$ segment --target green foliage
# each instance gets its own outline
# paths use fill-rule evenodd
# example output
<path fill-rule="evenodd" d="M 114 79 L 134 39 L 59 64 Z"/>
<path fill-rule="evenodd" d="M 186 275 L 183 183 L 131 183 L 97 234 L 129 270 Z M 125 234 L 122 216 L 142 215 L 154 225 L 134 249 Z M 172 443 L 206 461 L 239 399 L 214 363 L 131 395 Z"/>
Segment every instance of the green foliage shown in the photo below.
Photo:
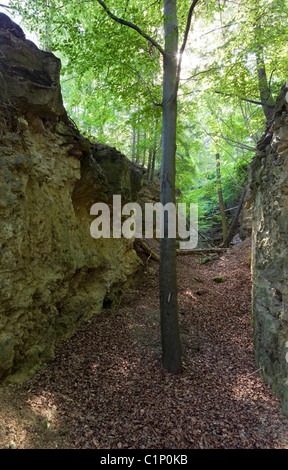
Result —
<path fill-rule="evenodd" d="M 154 121 L 159 115 L 159 108 L 152 103 L 161 103 L 161 65 L 159 52 L 135 31 L 109 20 L 106 13 L 97 2 L 80 2 L 75 0 L 19 1 L 11 1 L 22 12 L 29 27 L 39 35 L 42 45 L 49 44 L 49 48 L 63 60 L 62 77 L 63 95 L 73 118 L 77 121 L 83 131 L 88 132 L 92 128 L 103 128 L 108 125 L 111 135 L 115 136 L 115 125 L 120 121 L 123 127 L 131 109 L 138 108 L 147 120 Z M 115 1 L 108 5 L 128 21 L 132 20 L 157 39 L 159 26 L 162 18 L 161 9 L 146 7 L 139 2 L 129 2 L 129 8 Z M 153 12 L 153 21 L 150 20 Z M 114 3 L 117 8 L 112 8 Z"/>
<path fill-rule="evenodd" d="M 176 163 L 176 186 L 180 189 L 181 201 L 199 203 L 200 231 L 220 224 L 219 205 L 216 180 L 215 154 L 219 152 L 221 159 L 222 192 L 227 209 L 237 206 L 247 179 L 248 167 L 255 150 L 256 144 L 264 131 L 266 119 L 261 105 L 257 104 L 263 99 L 258 75 L 260 55 L 267 77 L 267 85 L 270 95 L 267 99 L 274 101 L 286 79 L 288 8 L 283 0 L 213 1 L 204 0 L 198 6 L 194 16 L 183 61 L 179 92 Z M 61 85 L 65 103 L 70 115 L 82 131 L 96 140 L 116 147 L 143 166 L 151 166 L 152 155 L 156 155 L 155 168 L 159 169 L 161 150 L 161 109 L 162 81 L 162 59 L 158 49 L 133 30 L 111 20 L 97 1 L 62 0 L 11 0 L 10 5 L 16 7 L 24 17 L 25 25 L 38 34 L 42 47 L 49 47 L 62 61 Z M 164 41 L 162 2 L 108 0 L 109 9 L 116 15 L 135 24 L 162 46 Z M 178 1 L 179 37 L 183 38 L 189 4 Z M 234 214 L 227 211 L 228 222 Z"/>

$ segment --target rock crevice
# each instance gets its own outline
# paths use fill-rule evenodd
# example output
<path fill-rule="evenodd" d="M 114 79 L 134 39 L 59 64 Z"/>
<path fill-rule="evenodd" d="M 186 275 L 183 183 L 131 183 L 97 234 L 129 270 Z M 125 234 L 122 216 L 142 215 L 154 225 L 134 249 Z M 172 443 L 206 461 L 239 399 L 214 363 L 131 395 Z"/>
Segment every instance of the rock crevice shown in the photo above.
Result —
<path fill-rule="evenodd" d="M 105 306 L 113 306 L 129 283 L 133 275 L 139 267 L 139 260 L 133 248 L 133 240 L 122 239 L 93 239 L 90 234 L 90 225 L 93 219 L 90 215 L 90 208 L 93 203 L 101 201 L 111 203 L 112 194 L 121 194 L 124 201 L 132 200 L 141 186 L 141 175 L 121 153 L 109 147 L 91 143 L 83 137 L 68 116 L 63 104 L 59 80 L 61 63 L 53 54 L 39 50 L 19 29 L 6 15 L 0 14 L 0 81 L 3 92 L 0 102 L 0 172 L 1 176 L 0 197 L 1 228 L 0 233 L 0 255 L 1 259 L 0 280 L 0 381 L 20 382 L 28 378 L 53 357 L 56 344 L 73 333 L 79 324 L 101 310 Z"/>
<path fill-rule="evenodd" d="M 247 203 L 251 205 L 252 223 L 252 301 L 254 332 L 254 348 L 257 365 L 261 370 L 261 376 L 281 399 L 284 413 L 288 416 L 288 286 L 287 282 L 288 266 L 288 150 L 288 81 L 283 87 L 276 103 L 275 112 L 262 139 L 258 144 L 257 151 L 251 166 L 250 199 Z"/>

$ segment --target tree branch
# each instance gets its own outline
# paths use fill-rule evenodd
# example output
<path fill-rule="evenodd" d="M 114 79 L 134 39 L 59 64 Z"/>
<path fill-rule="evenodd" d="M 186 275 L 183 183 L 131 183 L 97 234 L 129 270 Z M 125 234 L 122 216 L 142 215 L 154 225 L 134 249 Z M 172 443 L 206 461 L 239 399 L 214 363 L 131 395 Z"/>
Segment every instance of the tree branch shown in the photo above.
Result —
<path fill-rule="evenodd" d="M 214 70 L 216 70 L 220 68 L 221 67 L 212 67 L 212 68 L 205 70 L 197 72 L 195 74 L 188 78 L 180 79 L 186 82 L 187 81 L 193 80 L 196 77 L 202 74 L 208 73 Z"/>
<path fill-rule="evenodd" d="M 141 81 L 145 87 L 150 96 L 152 103 L 156 106 L 162 107 L 162 103 L 157 103 L 153 98 L 151 90 L 149 86 L 138 71 L 130 66 L 130 65 L 120 62 L 123 66 L 125 66 L 135 73 Z"/>
<path fill-rule="evenodd" d="M 226 29 L 224 28 L 229 28 L 229 27 L 237 24 L 240 22 L 232 22 L 228 24 L 227 24 L 209 31 L 205 33 L 200 36 L 201 38 L 211 33 L 216 31 Z"/>
<path fill-rule="evenodd" d="M 149 254 L 149 257 L 151 257 L 155 260 L 159 262 L 160 258 L 160 256 L 155 252 L 141 239 L 137 239 L 139 238 L 135 239 L 135 243 L 142 248 L 145 252 Z"/>
<path fill-rule="evenodd" d="M 187 250 L 183 250 L 177 249 L 176 252 L 176 256 L 186 256 L 188 255 L 193 256 L 197 256 L 207 254 L 215 254 L 219 253 L 220 254 L 225 252 L 226 250 L 227 252 L 227 248 L 211 248 L 209 249 L 199 249 Z"/>
<path fill-rule="evenodd" d="M 217 146 L 225 152 L 230 158 L 236 162 L 237 162 L 237 158 L 236 158 L 223 146 L 217 141 L 216 142 L 216 138 L 220 137 L 224 140 L 222 135 L 220 136 L 216 134 L 214 135 L 210 133 L 205 129 L 204 129 L 206 133 L 215 143 L 216 144 L 217 142 Z M 248 162 L 246 158 L 245 157 L 245 153 L 244 153 L 242 148 L 239 149 L 242 150 L 244 160 L 248 165 Z M 240 168 L 244 175 L 246 175 L 246 173 L 240 166 Z M 230 175 L 231 177 L 231 174 Z"/>
<path fill-rule="evenodd" d="M 196 6 L 199 1 L 200 0 L 193 0 L 192 4 L 190 6 L 187 18 L 186 26 L 185 30 L 182 44 L 180 48 L 179 54 L 179 58 L 177 68 L 176 89 L 177 89 L 180 79 L 182 60 L 183 54 L 187 43 L 189 31 L 191 26 L 192 15 Z"/>
<path fill-rule="evenodd" d="M 255 104 L 268 107 L 270 108 L 274 108 L 275 106 L 271 104 L 269 104 L 265 102 L 253 100 L 245 98 L 242 98 L 236 95 L 231 94 L 218 91 L 215 91 L 215 93 L 219 94 L 223 94 L 225 96 L 233 96 L 238 98 L 239 100 L 244 101 Z"/>
<path fill-rule="evenodd" d="M 182 44 L 180 50 L 180 55 L 183 54 L 183 53 L 185 49 L 188 37 L 189 32 L 191 25 L 191 21 L 193 12 L 199 0 L 193 0 L 193 1 L 189 9 L 186 26 Z"/>
<path fill-rule="evenodd" d="M 116 61 L 111 59 L 109 60 L 105 61 L 107 62 L 111 61 L 109 62 L 117 63 L 124 67 L 126 67 L 130 70 L 136 75 L 137 75 L 147 90 L 148 94 L 149 93 L 152 103 L 156 106 L 161 107 L 163 103 L 159 103 L 154 100 L 152 94 L 152 92 L 149 86 L 140 73 L 135 69 L 129 65 L 124 62 L 118 61 Z"/>
<path fill-rule="evenodd" d="M 221 136 L 217 135 L 217 137 L 219 137 L 224 140 L 228 142 L 228 143 L 230 142 L 237 145 L 240 149 L 244 149 L 246 150 L 255 152 L 256 151 L 256 147 L 252 147 L 246 144 L 242 143 L 238 141 L 233 140 L 227 137 L 224 137 L 222 134 Z"/>
<path fill-rule="evenodd" d="M 197 256 L 207 254 L 219 253 L 219 254 L 223 253 L 228 250 L 227 249 L 227 248 L 222 247 L 220 248 L 208 248 L 188 250 L 183 250 L 177 249 L 176 252 L 176 256 L 185 256 L 189 255 L 192 256 Z M 135 239 L 135 244 L 141 247 L 149 256 L 150 259 L 150 257 L 159 262 L 160 258 L 158 254 L 159 253 L 154 252 L 142 239 Z"/>
<path fill-rule="evenodd" d="M 249 119 L 247 117 L 243 108 L 243 106 L 241 102 L 239 103 L 240 105 L 241 113 L 246 127 L 255 143 L 257 144 L 258 140 L 259 142 L 259 137 L 257 136 L 257 132 L 256 134 L 254 133 L 253 132 L 249 123 Z M 245 110 L 247 106 L 248 105 L 245 105 Z"/>
<path fill-rule="evenodd" d="M 164 57 L 165 53 L 165 52 L 158 42 L 148 35 L 143 31 L 136 25 L 130 22 L 117 17 L 109 10 L 105 3 L 101 0 L 96 0 L 103 8 L 110 17 L 112 19 L 122 25 L 124 25 L 130 28 L 135 30 L 137 32 L 144 38 L 150 42 Z"/>

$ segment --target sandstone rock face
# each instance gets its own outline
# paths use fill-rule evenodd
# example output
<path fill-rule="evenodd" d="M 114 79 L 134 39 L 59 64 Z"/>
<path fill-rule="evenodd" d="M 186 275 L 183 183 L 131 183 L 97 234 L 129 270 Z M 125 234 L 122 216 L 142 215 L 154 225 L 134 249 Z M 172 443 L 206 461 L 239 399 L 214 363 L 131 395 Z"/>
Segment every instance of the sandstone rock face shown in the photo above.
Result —
<path fill-rule="evenodd" d="M 253 312 L 255 357 L 263 379 L 270 384 L 272 390 L 282 399 L 283 411 L 288 416 L 288 285 L 287 281 L 288 269 L 288 93 L 288 81 L 283 88 L 277 101 L 275 115 L 265 134 L 259 143 L 257 152 L 251 167 L 252 172 L 250 188 L 250 198 L 252 217 L 252 260 L 253 300 L 252 304 Z"/>
<path fill-rule="evenodd" d="M 93 219 L 89 212 L 93 203 L 101 201 L 111 203 L 113 194 L 123 195 L 124 202 L 132 199 L 141 187 L 141 176 L 122 154 L 111 148 L 91 143 L 83 137 L 69 119 L 63 105 L 59 83 L 60 61 L 52 54 L 41 51 L 21 34 L 16 26 L 8 27 L 4 17 L 0 15 L 0 79 L 2 92 L 0 102 L 0 171 L 1 175 L 0 194 L 1 227 L 0 232 L 0 380 L 13 382 L 26 380 L 53 357 L 55 345 L 72 334 L 80 323 L 100 311 L 104 307 L 113 306 L 139 267 L 139 261 L 133 247 L 133 240 L 119 239 L 93 239 L 90 234 L 90 225 Z"/>

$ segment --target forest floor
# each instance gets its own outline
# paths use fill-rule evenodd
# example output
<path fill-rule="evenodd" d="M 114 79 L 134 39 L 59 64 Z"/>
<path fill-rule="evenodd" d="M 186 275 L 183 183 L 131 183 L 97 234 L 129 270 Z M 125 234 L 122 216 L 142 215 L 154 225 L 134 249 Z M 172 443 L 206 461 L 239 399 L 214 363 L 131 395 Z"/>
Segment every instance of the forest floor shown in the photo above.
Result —
<path fill-rule="evenodd" d="M 0 387 L 0 448 L 33 449 L 288 449 L 288 419 L 282 415 L 280 403 L 259 377 L 253 354 L 253 336 L 250 308 L 250 246 L 247 240 L 216 259 L 205 264 L 189 256 L 178 257 L 179 304 L 184 363 L 184 372 L 177 376 L 162 370 L 159 323 L 158 280 L 158 263 L 142 253 L 143 267 L 115 311 L 104 310 L 82 326 L 74 335 L 59 346 L 54 360 L 26 384 Z M 213 279 L 223 276 L 223 282 L 217 283 Z"/>

